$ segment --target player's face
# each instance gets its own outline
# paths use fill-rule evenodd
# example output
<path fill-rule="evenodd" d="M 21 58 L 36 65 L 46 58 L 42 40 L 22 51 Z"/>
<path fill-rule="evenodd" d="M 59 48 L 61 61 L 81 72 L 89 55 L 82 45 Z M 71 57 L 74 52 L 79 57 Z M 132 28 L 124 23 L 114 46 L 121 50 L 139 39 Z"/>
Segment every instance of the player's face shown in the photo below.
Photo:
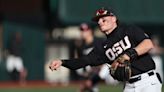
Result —
<path fill-rule="evenodd" d="M 82 31 L 81 35 L 82 39 L 88 39 L 86 38 L 92 36 L 91 30 L 87 29 L 89 30 L 83 31 Z"/>
<path fill-rule="evenodd" d="M 116 21 L 116 17 L 114 16 L 105 16 L 107 17 L 103 17 L 99 19 L 98 24 L 101 31 L 105 33 L 111 33 L 111 31 L 114 31 L 112 30 L 114 26 L 115 28 Z"/>

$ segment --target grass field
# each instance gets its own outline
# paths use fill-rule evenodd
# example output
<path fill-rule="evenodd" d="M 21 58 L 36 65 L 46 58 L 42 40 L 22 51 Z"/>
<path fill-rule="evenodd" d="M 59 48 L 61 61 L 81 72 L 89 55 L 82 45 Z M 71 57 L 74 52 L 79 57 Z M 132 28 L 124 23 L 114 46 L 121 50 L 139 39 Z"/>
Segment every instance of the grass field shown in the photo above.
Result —
<path fill-rule="evenodd" d="M 64 86 L 66 87 L 60 86 L 51 86 L 47 85 L 45 86 L 41 85 L 37 85 L 31 86 L 33 85 L 29 86 L 13 86 L 15 85 L 11 86 L 11 85 L 7 87 L 8 86 L 4 87 L 1 86 L 0 91 L 1 92 L 78 92 L 78 87 L 80 87 L 76 84 L 72 84 L 74 85 Z M 100 85 L 99 86 L 99 92 L 122 92 L 122 87 L 121 85 L 117 86 L 119 85 L 115 86 L 109 86 L 102 84 Z M 163 91 L 161 92 L 164 92 L 164 87 L 163 85 Z"/>

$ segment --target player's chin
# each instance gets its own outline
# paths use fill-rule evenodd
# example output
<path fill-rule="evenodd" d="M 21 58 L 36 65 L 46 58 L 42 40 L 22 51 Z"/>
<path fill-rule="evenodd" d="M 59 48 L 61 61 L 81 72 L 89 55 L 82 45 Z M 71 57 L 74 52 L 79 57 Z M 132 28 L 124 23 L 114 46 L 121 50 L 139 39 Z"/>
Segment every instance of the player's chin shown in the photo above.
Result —
<path fill-rule="evenodd" d="M 107 30 L 103 29 L 99 29 L 102 31 L 100 32 L 106 33 Z"/>
<path fill-rule="evenodd" d="M 101 27 L 100 28 L 101 32 L 105 32 L 105 29 Z"/>

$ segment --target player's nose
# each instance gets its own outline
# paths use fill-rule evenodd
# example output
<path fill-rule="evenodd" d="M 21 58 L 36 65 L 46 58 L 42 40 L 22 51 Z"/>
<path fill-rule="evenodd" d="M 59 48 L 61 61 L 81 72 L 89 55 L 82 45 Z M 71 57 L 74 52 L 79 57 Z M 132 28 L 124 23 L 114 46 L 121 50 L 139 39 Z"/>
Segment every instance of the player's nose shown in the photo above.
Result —
<path fill-rule="evenodd" d="M 98 25 L 101 26 L 103 22 L 101 18 L 98 20 Z"/>

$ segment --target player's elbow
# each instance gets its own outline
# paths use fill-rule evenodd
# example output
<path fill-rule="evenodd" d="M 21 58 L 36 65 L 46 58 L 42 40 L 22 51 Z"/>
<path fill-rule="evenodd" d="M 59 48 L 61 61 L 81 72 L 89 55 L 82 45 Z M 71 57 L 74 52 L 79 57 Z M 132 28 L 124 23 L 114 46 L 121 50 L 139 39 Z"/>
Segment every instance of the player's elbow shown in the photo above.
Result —
<path fill-rule="evenodd" d="M 154 48 L 153 42 L 149 39 L 146 40 L 147 43 L 146 47 L 149 51 L 150 50 Z"/>

